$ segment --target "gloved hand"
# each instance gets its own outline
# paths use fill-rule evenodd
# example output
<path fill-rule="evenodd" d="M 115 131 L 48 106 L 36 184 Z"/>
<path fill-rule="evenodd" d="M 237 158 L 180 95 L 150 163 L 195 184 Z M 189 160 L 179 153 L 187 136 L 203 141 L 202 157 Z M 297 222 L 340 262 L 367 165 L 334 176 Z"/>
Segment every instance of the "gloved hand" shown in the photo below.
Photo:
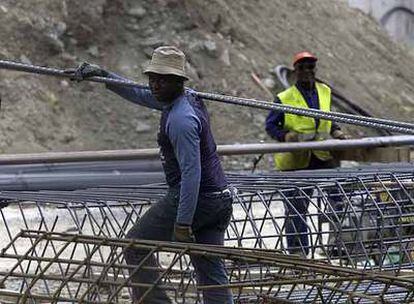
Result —
<path fill-rule="evenodd" d="M 286 143 L 287 142 L 298 142 L 299 140 L 299 134 L 296 132 L 290 131 L 286 133 L 284 137 Z"/>
<path fill-rule="evenodd" d="M 338 139 L 343 140 L 349 139 L 353 138 L 349 135 L 340 130 L 336 130 L 331 134 L 334 139 Z"/>
<path fill-rule="evenodd" d="M 82 81 L 87 78 L 97 76 L 103 77 L 107 77 L 109 74 L 107 71 L 101 68 L 97 65 L 86 63 L 88 62 L 83 62 L 75 69 L 66 69 L 64 72 L 68 74 L 73 74 L 72 80 L 75 80 L 79 82 Z"/>
<path fill-rule="evenodd" d="M 9 201 L 5 200 L 0 200 L 0 209 L 2 209 L 8 206 L 9 205 Z"/>
<path fill-rule="evenodd" d="M 174 241 L 180 242 L 193 243 L 195 242 L 195 238 L 191 228 L 191 226 L 185 225 L 181 225 L 177 223 L 174 226 Z"/>

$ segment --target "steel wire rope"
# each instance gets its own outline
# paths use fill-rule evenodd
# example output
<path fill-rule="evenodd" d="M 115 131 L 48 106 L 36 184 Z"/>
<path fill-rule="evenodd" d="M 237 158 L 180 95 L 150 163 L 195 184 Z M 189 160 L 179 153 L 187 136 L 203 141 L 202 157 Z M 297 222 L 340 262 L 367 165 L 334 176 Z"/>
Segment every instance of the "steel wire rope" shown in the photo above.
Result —
<path fill-rule="evenodd" d="M 378 129 L 383 129 L 400 133 L 414 134 L 414 124 L 406 122 L 401 122 L 378 118 L 367 117 L 343 113 L 333 112 L 325 112 L 320 110 L 299 108 L 248 98 L 244 98 L 212 93 L 199 92 L 195 91 L 196 96 L 204 99 L 250 107 L 268 110 L 274 110 L 299 115 L 339 122 L 347 124 L 363 126 Z M 0 69 L 4 69 L 46 75 L 69 78 L 73 78 L 73 74 L 66 73 L 65 70 L 10 61 L 0 60 Z M 141 88 L 148 89 L 148 87 L 134 82 L 103 77 L 91 77 L 86 80 L 95 82 L 128 86 L 135 86 Z"/>
<path fill-rule="evenodd" d="M 404 122 L 400 122 L 376 118 L 365 117 L 361 116 L 336 112 L 326 112 L 314 109 L 306 109 L 268 102 L 254 99 L 237 97 L 217 94 L 212 93 L 196 92 L 196 95 L 207 100 L 213 100 L 238 105 L 258 108 L 267 110 L 271 110 L 304 116 L 323 119 L 347 124 L 363 126 L 378 129 L 384 129 L 397 132 L 399 133 L 414 134 L 414 124 Z"/>

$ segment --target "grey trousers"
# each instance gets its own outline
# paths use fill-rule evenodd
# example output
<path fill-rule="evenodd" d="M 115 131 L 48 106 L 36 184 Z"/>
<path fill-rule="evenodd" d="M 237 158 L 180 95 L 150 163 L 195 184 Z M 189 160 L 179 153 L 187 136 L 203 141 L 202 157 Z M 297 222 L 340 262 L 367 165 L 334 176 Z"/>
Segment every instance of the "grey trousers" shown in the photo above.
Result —
<path fill-rule="evenodd" d="M 219 245 L 223 245 L 225 231 L 229 224 L 232 212 L 232 199 L 230 194 L 211 195 L 207 194 L 200 194 L 194 218 L 192 227 L 197 243 Z M 179 199 L 179 191 L 175 189 L 170 189 L 165 197 L 151 207 L 138 221 L 127 234 L 127 238 L 166 241 L 171 241 L 173 233 Z M 228 284 L 227 274 L 223 262 L 220 258 L 200 256 L 191 256 L 191 260 L 196 272 L 197 281 L 198 285 L 217 285 Z M 211 289 L 203 291 L 203 300 L 205 304 L 233 304 L 233 297 L 230 289 L 221 288 L 217 289 Z M 159 288 L 155 288 L 145 296 L 145 299 L 140 303 L 151 304 L 172 303 L 165 291 Z M 140 270 L 135 273 L 130 270 L 132 282 L 152 284 L 157 278 L 159 274 L 153 270 Z M 128 265 L 138 265 L 149 252 L 145 250 L 127 249 L 125 253 L 125 259 Z M 133 299 L 137 304 L 148 288 L 133 288 Z M 145 266 L 157 267 L 156 257 L 152 256 L 145 261 Z"/>

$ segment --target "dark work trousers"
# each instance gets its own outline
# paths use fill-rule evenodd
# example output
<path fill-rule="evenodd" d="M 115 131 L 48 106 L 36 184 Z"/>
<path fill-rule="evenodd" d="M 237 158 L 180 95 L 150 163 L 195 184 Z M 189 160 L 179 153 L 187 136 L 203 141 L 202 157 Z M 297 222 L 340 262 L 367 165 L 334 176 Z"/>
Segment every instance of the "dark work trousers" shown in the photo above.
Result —
<path fill-rule="evenodd" d="M 200 194 L 194 218 L 192 227 L 197 243 L 202 244 L 223 245 L 225 231 L 229 224 L 232 213 L 232 201 L 231 194 Z M 170 188 L 166 196 L 156 203 L 143 215 L 127 234 L 127 238 L 166 241 L 172 240 L 179 199 L 179 190 Z M 194 255 L 190 257 L 196 273 L 198 285 L 217 285 L 228 284 L 228 277 L 222 260 L 218 258 Z M 221 288 L 202 291 L 204 304 L 233 304 L 233 297 L 230 289 Z M 159 304 L 172 303 L 165 291 L 159 288 L 154 288 L 145 298 L 142 303 L 149 304 Z M 132 276 L 132 282 L 152 284 L 160 274 L 154 270 L 140 270 Z M 128 265 L 138 265 L 143 258 L 149 254 L 147 250 L 127 249 L 125 253 L 125 258 Z M 137 303 L 147 289 L 143 288 L 133 288 L 133 300 Z M 145 266 L 157 267 L 156 257 L 152 256 L 145 262 Z"/>
<path fill-rule="evenodd" d="M 287 237 L 287 249 L 290 254 L 294 254 L 307 255 L 309 252 L 309 239 L 308 235 L 309 231 L 306 220 L 307 212 L 309 204 L 309 200 L 304 196 L 310 196 L 314 189 L 307 189 L 302 191 L 296 190 L 286 192 L 285 194 L 289 201 L 285 203 L 285 211 L 286 223 L 285 229 Z"/>
<path fill-rule="evenodd" d="M 285 214 L 286 220 L 285 229 L 287 237 L 287 249 L 290 254 L 295 254 L 308 255 L 309 251 L 309 230 L 306 219 L 308 211 L 307 212 L 310 200 L 305 196 L 311 196 L 314 189 L 307 189 L 302 191 L 296 190 L 288 191 L 284 194 L 288 197 L 289 202 L 285 202 Z M 322 161 L 312 154 L 309 166 L 305 170 L 327 169 L 336 167 L 338 165 L 333 161 Z"/>

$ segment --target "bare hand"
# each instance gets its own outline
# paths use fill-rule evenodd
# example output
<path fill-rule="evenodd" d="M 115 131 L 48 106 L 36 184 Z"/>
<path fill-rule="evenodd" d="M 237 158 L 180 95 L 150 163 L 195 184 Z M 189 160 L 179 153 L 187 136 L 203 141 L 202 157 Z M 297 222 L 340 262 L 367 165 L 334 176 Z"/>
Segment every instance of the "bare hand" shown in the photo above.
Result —
<path fill-rule="evenodd" d="M 335 139 L 344 140 L 353 138 L 351 136 L 347 134 L 340 130 L 336 130 L 332 133 L 332 137 Z"/>
<path fill-rule="evenodd" d="M 298 142 L 299 140 L 299 134 L 295 132 L 291 131 L 287 132 L 289 133 L 286 133 L 284 138 L 285 140 L 285 142 Z"/>

